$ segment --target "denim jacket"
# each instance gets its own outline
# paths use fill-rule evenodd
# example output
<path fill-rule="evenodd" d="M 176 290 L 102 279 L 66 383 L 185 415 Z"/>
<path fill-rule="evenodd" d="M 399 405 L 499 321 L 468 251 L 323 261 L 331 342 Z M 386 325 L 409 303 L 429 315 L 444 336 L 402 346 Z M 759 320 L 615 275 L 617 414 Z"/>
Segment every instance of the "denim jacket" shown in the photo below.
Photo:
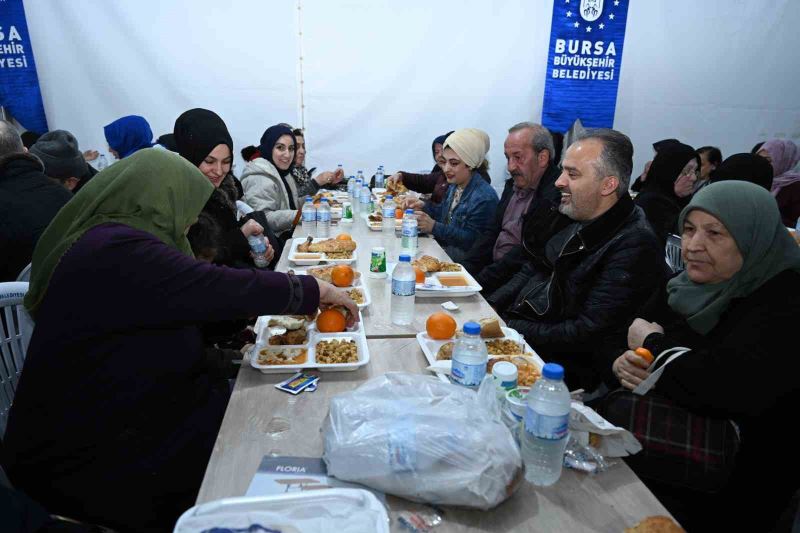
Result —
<path fill-rule="evenodd" d="M 441 204 L 437 205 L 427 202 L 423 210 L 435 220 L 432 234 L 454 262 L 460 262 L 465 259 L 474 241 L 491 226 L 498 202 L 497 192 L 482 178 L 478 172 L 473 172 L 472 176 L 463 193 L 460 200 L 453 213 L 449 223 L 445 222 L 456 190 L 456 185 L 450 184 Z"/>

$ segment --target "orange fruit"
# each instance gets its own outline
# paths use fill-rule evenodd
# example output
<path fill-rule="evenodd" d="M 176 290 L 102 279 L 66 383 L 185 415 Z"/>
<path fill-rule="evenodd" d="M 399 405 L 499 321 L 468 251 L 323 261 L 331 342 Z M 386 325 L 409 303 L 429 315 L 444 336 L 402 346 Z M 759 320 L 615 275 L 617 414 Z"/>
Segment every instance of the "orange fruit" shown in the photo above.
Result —
<path fill-rule="evenodd" d="M 421 284 L 425 283 L 425 274 L 419 267 L 415 266 L 413 266 L 416 276 L 416 283 Z"/>
<path fill-rule="evenodd" d="M 436 312 L 429 316 L 426 322 L 426 329 L 427 333 L 432 339 L 443 340 L 452 338 L 456 331 L 457 327 L 456 321 L 449 315 L 443 312 Z"/>
<path fill-rule="evenodd" d="M 404 215 L 404 212 L 402 208 L 396 208 L 395 213 L 395 218 L 398 219 L 402 219 Z"/>
<path fill-rule="evenodd" d="M 336 238 L 336 240 L 349 241 L 353 240 L 352 239 L 352 238 L 349 234 L 345 233 L 340 233 Z"/>
<path fill-rule="evenodd" d="M 354 270 L 348 265 L 336 265 L 332 270 L 331 276 L 333 284 L 338 287 L 347 287 L 352 285 L 354 278 Z"/>
<path fill-rule="evenodd" d="M 639 347 L 633 352 L 637 355 L 643 358 L 648 364 L 652 364 L 654 360 L 654 357 L 651 352 L 647 349 L 642 347 Z"/>
<path fill-rule="evenodd" d="M 344 315 L 340 311 L 333 309 L 328 309 L 321 312 L 317 318 L 316 323 L 318 331 L 325 333 L 329 333 L 344 332 L 346 325 L 346 320 Z"/>

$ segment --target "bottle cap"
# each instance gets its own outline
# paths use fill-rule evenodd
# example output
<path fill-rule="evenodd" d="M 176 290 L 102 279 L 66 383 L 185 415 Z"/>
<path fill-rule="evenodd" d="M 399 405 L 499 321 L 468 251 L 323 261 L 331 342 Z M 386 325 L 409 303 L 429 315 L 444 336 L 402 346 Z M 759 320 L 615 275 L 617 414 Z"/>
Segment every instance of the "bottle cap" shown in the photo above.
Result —
<path fill-rule="evenodd" d="M 501 361 L 494 364 L 492 368 L 492 375 L 496 377 L 501 381 L 516 381 L 518 376 L 517 366 L 510 362 L 505 361 Z"/>
<path fill-rule="evenodd" d="M 543 372 L 542 373 L 545 378 L 553 380 L 562 380 L 564 376 L 564 369 L 561 365 L 554 363 L 546 363 L 543 368 Z"/>
<path fill-rule="evenodd" d="M 411 256 L 408 254 L 401 254 L 399 257 L 399 261 L 402 262 L 411 262 Z"/>
<path fill-rule="evenodd" d="M 328 198 L 324 197 L 322 199 L 321 197 L 321 202 L 328 203 Z"/>
<path fill-rule="evenodd" d="M 392 195 L 386 195 L 386 198 L 385 196 L 386 201 L 394 199 Z"/>
<path fill-rule="evenodd" d="M 406 209 L 405 212 L 405 214 L 412 214 L 414 213 L 413 209 Z"/>
<path fill-rule="evenodd" d="M 479 324 L 475 322 L 466 322 L 463 327 L 463 333 L 470 335 L 476 335 L 480 334 L 481 328 Z"/>
<path fill-rule="evenodd" d="M 306 203 L 308 203 L 312 202 L 312 198 L 311 196 L 307 196 L 305 200 Z"/>

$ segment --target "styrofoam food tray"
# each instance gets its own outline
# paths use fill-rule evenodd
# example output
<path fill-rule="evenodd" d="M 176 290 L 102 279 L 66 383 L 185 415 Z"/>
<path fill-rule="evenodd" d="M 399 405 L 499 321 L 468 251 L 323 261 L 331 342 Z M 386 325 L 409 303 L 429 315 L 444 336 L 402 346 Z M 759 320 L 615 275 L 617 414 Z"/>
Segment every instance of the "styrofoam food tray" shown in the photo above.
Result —
<path fill-rule="evenodd" d="M 308 348 L 308 355 L 306 363 L 297 365 L 262 365 L 258 363 L 258 351 L 268 347 L 257 343 L 252 350 L 250 357 L 250 363 L 253 368 L 269 374 L 276 373 L 294 373 L 306 369 L 317 369 L 321 371 L 351 371 L 367 364 L 370 358 L 366 337 L 363 332 L 325 333 L 314 331 L 310 333 L 308 345 L 302 347 Z M 353 339 L 357 342 L 359 361 L 354 363 L 319 364 L 316 361 L 316 346 L 318 342 L 333 339 Z M 283 348 L 299 348 L 295 346 L 287 346 Z"/>
<path fill-rule="evenodd" d="M 389 518 L 384 505 L 369 491 L 361 489 L 331 488 L 331 489 L 266 496 L 224 498 L 195 506 L 183 513 L 175 525 L 174 533 L 195 533 L 216 528 L 245 531 L 256 523 L 264 527 L 283 529 L 289 528 L 300 533 L 308 533 L 322 531 L 336 531 L 340 533 L 352 533 L 364 531 L 379 533 L 390 533 Z"/>
<path fill-rule="evenodd" d="M 464 297 L 479 293 L 482 289 L 481 285 L 474 278 L 460 263 L 461 272 L 438 272 L 427 275 L 425 283 L 416 285 L 416 297 Z M 443 286 L 438 279 L 449 276 L 460 276 L 466 279 L 468 285 L 463 287 L 453 287 Z"/>
<path fill-rule="evenodd" d="M 448 342 L 455 342 L 455 338 L 444 340 L 436 340 L 429 337 L 424 330 L 416 335 L 417 340 L 430 366 L 442 368 L 442 370 L 449 370 L 451 361 L 437 361 L 436 356 L 440 347 Z M 540 357 L 518 332 L 511 328 L 503 326 L 501 329 L 504 334 L 503 338 L 522 343 L 524 346 L 525 356 L 530 356 L 541 371 L 545 363 Z M 437 372 L 437 376 L 444 382 L 450 382 L 446 374 Z M 483 339 L 488 341 L 493 339 Z"/>
<path fill-rule="evenodd" d="M 358 249 L 354 250 L 351 259 L 328 259 L 325 253 L 319 253 L 320 259 L 297 259 L 296 256 L 298 254 L 297 247 L 308 240 L 305 238 L 297 238 L 292 240 L 289 256 L 289 261 L 295 264 L 303 266 L 312 266 L 324 262 L 335 264 L 343 264 L 356 263 L 358 256 Z M 312 242 L 320 242 L 329 239 L 321 238 L 314 238 Z"/>

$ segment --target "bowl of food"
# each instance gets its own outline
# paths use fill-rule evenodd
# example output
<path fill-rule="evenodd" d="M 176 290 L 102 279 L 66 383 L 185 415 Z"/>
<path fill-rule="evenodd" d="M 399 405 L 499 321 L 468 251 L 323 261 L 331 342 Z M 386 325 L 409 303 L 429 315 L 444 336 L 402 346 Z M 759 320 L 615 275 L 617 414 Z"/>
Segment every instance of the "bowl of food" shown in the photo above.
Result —
<path fill-rule="evenodd" d="M 530 387 L 518 387 L 510 390 L 506 393 L 506 398 L 510 411 L 518 421 L 523 420 L 527 406 L 527 396 L 530 391 Z"/>

